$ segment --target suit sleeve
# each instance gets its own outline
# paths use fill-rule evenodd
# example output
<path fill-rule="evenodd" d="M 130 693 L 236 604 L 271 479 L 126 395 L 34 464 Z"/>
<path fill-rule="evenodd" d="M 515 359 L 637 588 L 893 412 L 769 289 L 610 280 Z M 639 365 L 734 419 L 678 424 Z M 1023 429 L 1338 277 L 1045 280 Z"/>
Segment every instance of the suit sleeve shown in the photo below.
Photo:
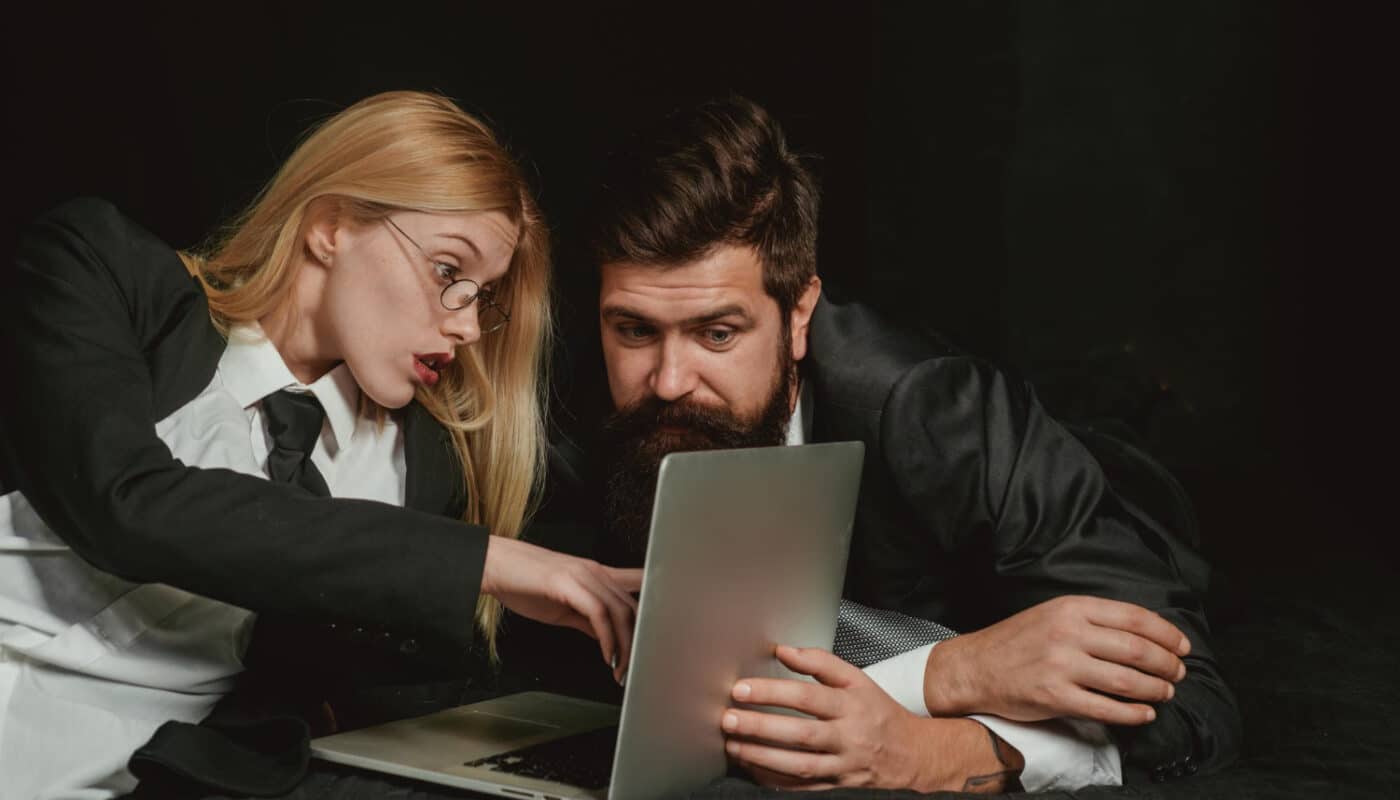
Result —
<path fill-rule="evenodd" d="M 300 489 L 224 470 L 192 468 L 175 459 L 153 430 L 156 420 L 173 409 L 157 409 L 152 376 L 161 369 L 200 369 L 200 365 L 157 362 L 154 345 L 171 336 L 216 335 L 201 313 L 189 313 L 188 304 L 205 304 L 173 251 L 102 201 L 80 199 L 47 214 L 22 234 L 2 317 L 4 355 L 15 379 L 3 393 L 3 448 L 11 480 L 70 548 L 98 568 L 135 582 L 160 582 L 256 611 L 312 622 L 348 622 L 390 628 L 460 650 L 469 647 L 487 539 L 485 530 L 441 517 L 368 501 L 318 498 Z"/>
<path fill-rule="evenodd" d="M 1209 628 L 1200 591 L 1208 569 L 1198 555 L 1144 511 L 1116 494 L 1098 461 L 1075 436 L 1046 413 L 1027 386 L 973 359 L 955 357 L 929 360 L 910 370 L 894 387 L 883 412 L 883 440 L 895 444 L 893 462 L 904 493 L 948 553 L 990 551 L 993 563 L 985 597 L 999 619 L 1060 595 L 1085 594 L 1129 602 L 1158 612 L 1188 635 L 1193 650 L 1185 660 L 1188 671 L 1173 700 L 1156 706 L 1157 720 L 1143 727 L 1114 729 L 1126 765 L 1148 771 L 1184 762 L 1188 756 L 1204 771 L 1228 764 L 1238 753 L 1241 725 L 1234 695 L 1223 680 L 1209 640 Z M 923 431 L 908 445 L 911 424 Z"/>

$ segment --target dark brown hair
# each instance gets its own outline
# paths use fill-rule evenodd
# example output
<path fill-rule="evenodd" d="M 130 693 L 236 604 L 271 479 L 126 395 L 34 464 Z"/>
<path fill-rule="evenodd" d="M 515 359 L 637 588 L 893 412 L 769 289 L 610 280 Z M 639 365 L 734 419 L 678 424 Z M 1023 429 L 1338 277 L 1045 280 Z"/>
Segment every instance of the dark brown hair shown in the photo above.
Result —
<path fill-rule="evenodd" d="M 661 267 L 676 266 L 702 258 L 722 244 L 753 247 L 762 262 L 765 289 L 785 313 L 793 308 L 815 271 L 819 194 L 815 178 L 788 149 L 780 126 L 762 107 L 740 96 L 731 96 L 672 113 L 619 149 L 607 162 L 593 216 L 590 254 L 597 265 L 623 261 Z"/>

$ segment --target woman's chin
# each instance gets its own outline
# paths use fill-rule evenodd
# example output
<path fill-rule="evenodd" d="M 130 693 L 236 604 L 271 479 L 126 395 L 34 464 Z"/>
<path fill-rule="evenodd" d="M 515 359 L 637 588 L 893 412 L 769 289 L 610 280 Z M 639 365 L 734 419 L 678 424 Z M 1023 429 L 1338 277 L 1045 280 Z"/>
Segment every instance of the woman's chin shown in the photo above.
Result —
<path fill-rule="evenodd" d="M 392 410 L 403 408 L 409 404 L 415 397 L 416 384 L 408 381 L 400 381 L 390 386 L 371 386 L 361 385 L 361 391 L 380 407 Z"/>

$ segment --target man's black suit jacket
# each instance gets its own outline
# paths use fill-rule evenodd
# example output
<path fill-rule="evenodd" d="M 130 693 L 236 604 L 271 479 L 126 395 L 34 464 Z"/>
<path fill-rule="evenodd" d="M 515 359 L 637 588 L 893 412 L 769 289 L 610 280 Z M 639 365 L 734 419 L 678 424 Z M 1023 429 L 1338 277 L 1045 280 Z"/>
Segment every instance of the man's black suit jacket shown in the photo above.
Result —
<path fill-rule="evenodd" d="M 893 328 L 865 306 L 822 301 L 814 313 L 804 374 L 812 396 L 812 441 L 861 440 L 867 451 L 844 594 L 854 601 L 942 622 L 958 630 L 974 630 L 1059 595 L 1085 594 L 1129 602 L 1154 610 L 1178 626 L 1192 641 L 1187 674 L 1151 725 L 1114 731 L 1127 766 L 1167 775 L 1188 757 L 1203 770 L 1225 765 L 1239 753 L 1240 721 L 1234 697 L 1218 671 L 1203 604 L 1209 569 L 1188 542 L 1196 538 L 1193 513 L 1175 481 L 1142 452 L 1091 429 L 1072 429 L 1049 417 L 1027 384 L 979 360 L 956 352 L 935 338 Z"/>
<path fill-rule="evenodd" d="M 865 443 L 865 459 L 844 595 L 872 607 L 896 610 L 971 632 L 1058 595 L 1085 594 L 1131 602 L 1161 613 L 1192 639 L 1187 675 L 1151 725 L 1115 730 L 1129 779 L 1171 775 L 1188 758 L 1202 771 L 1225 765 L 1239 752 L 1240 722 L 1235 699 L 1218 672 L 1202 602 L 1209 570 L 1188 542 L 1196 540 L 1194 515 L 1178 484 L 1158 465 L 1136 449 L 1090 429 L 1071 429 L 1048 416 L 1028 385 L 929 336 L 894 328 L 865 306 L 821 300 L 812 317 L 808 354 L 800 366 L 811 403 L 812 442 L 859 440 Z M 507 670 L 519 674 L 529 662 L 539 686 L 605 698 L 616 693 L 579 638 L 509 619 L 503 659 Z M 588 482 L 607 473 L 601 464 L 579 467 L 573 486 L 556 482 L 556 507 L 546 511 L 563 516 L 594 514 L 602 486 Z M 543 539 L 546 546 L 607 559 L 606 544 Z M 560 647 L 579 647 L 579 661 L 558 656 Z M 602 451 L 595 442 L 582 441 L 582 450 Z M 588 454 L 580 453 L 575 463 L 588 464 Z"/>
<path fill-rule="evenodd" d="M 300 488 L 220 469 L 204 469 L 180 463 L 155 434 L 154 423 L 188 403 L 210 383 L 226 343 L 212 325 L 204 293 L 171 248 L 101 200 L 81 199 L 50 212 L 24 231 L 0 313 L 5 381 L 0 447 L 5 491 L 21 490 L 57 535 L 94 566 L 130 581 L 164 583 L 260 613 L 254 644 L 267 661 L 257 672 L 275 682 L 313 675 L 380 672 L 365 684 L 414 680 L 450 667 L 459 674 L 480 659 L 473 647 L 473 622 L 487 542 L 486 530 L 459 522 L 464 505 L 460 469 L 444 429 L 416 403 L 401 411 L 407 469 L 406 508 L 368 501 L 318 498 Z M 277 619 L 278 637 L 261 637 L 265 619 Z M 421 695 L 423 706 L 405 710 L 432 710 L 442 699 Z M 282 711 L 258 708 L 250 717 Z M 304 750 L 304 734 L 290 741 Z"/>

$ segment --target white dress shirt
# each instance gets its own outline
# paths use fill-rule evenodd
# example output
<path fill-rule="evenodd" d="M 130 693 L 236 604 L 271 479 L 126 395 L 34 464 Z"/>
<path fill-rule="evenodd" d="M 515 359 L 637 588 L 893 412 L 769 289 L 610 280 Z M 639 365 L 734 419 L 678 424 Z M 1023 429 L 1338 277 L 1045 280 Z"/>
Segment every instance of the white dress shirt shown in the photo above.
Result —
<path fill-rule="evenodd" d="M 125 766 L 129 758 L 165 721 L 199 722 L 233 686 L 253 617 L 252 612 L 161 584 L 135 584 L 96 569 L 72 552 L 42 521 L 21 493 L 0 496 L 0 800 L 29 800 L 36 797 L 99 800 L 131 791 L 136 782 Z M 406 470 L 401 431 L 393 418 L 380 423 L 360 411 L 360 390 L 343 363 L 310 385 L 300 384 L 256 325 L 235 327 L 211 383 L 194 399 L 155 425 L 155 432 L 176 459 L 191 467 L 224 469 L 264 477 L 271 444 L 260 410 L 261 399 L 281 389 L 312 392 L 326 410 L 326 422 L 311 457 L 334 496 L 404 504 Z"/>
<path fill-rule="evenodd" d="M 1020 781 L 1026 791 L 1072 790 L 1093 785 L 1122 785 L 1120 754 L 1102 724 L 1082 720 L 1060 719 L 1034 723 L 1014 722 L 990 715 L 971 716 L 1018 750 L 1025 759 Z M 923 690 L 926 664 L 936 642 L 868 666 L 864 670 L 878 686 L 908 710 L 921 716 L 931 716 L 925 703 Z M 789 424 L 786 445 L 801 445 L 811 437 L 812 407 L 808 386 L 803 384 Z"/>

